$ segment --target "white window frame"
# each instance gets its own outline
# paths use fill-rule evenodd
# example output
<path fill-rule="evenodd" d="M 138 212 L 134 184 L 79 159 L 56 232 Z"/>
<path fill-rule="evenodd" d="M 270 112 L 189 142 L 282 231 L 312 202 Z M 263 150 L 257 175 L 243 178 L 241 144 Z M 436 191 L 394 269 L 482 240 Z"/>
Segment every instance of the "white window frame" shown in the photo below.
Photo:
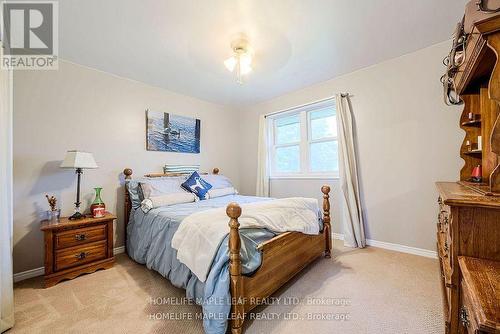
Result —
<path fill-rule="evenodd" d="M 339 177 L 339 171 L 317 172 L 311 171 L 310 160 L 310 144 L 333 141 L 338 141 L 338 137 L 335 136 L 312 140 L 310 115 L 312 111 L 328 108 L 328 107 L 335 108 L 335 102 L 332 98 L 328 100 L 319 102 L 296 108 L 283 112 L 276 113 L 269 116 L 267 125 L 269 142 L 268 143 L 269 153 L 270 179 L 330 179 Z M 295 115 L 300 115 L 300 141 L 291 143 L 281 144 L 276 144 L 275 121 L 280 118 L 292 116 Z M 274 159 L 276 155 L 276 149 L 281 147 L 296 146 L 297 144 L 300 150 L 299 172 L 290 172 L 284 173 L 276 170 L 276 163 Z"/>

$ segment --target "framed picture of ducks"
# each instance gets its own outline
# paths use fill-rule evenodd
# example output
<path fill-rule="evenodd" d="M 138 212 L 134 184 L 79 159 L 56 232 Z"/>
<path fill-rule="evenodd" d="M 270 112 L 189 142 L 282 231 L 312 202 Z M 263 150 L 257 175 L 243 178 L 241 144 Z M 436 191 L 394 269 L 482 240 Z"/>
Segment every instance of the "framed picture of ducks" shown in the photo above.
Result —
<path fill-rule="evenodd" d="M 152 151 L 160 151 L 186 153 L 200 153 L 200 136 L 201 120 L 162 112 L 146 110 L 146 142 L 147 150 Z"/>

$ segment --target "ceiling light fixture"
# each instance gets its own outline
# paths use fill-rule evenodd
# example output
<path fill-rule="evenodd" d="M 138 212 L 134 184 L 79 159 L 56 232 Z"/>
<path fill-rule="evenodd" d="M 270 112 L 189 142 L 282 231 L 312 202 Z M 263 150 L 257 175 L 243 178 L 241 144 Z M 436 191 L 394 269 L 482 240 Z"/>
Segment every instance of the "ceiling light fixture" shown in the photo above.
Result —
<path fill-rule="evenodd" d="M 240 39 L 231 43 L 231 47 L 233 51 L 233 56 L 225 60 L 224 64 L 230 72 L 235 72 L 237 81 L 239 84 L 243 84 L 243 76 L 249 74 L 252 70 L 252 51 L 248 45 L 248 41 L 245 39 Z"/>

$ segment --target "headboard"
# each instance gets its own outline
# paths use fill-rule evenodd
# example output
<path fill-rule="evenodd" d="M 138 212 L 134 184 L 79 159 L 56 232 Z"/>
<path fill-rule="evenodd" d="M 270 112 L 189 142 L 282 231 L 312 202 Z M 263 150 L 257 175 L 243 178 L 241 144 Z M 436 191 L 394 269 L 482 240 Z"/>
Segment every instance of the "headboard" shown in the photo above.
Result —
<path fill-rule="evenodd" d="M 124 235 L 125 241 L 125 250 L 127 243 L 127 226 L 129 221 L 130 213 L 132 206 L 127 188 L 126 187 L 127 180 L 131 180 L 133 172 L 131 168 L 125 168 L 123 172 L 125 176 L 124 195 L 125 195 L 124 200 L 124 225 L 125 231 Z M 143 176 L 151 178 L 162 177 L 171 177 L 187 175 L 191 173 L 150 173 Z M 212 174 L 219 175 L 219 168 L 215 168 L 212 170 Z M 205 175 L 209 173 L 199 173 Z"/>

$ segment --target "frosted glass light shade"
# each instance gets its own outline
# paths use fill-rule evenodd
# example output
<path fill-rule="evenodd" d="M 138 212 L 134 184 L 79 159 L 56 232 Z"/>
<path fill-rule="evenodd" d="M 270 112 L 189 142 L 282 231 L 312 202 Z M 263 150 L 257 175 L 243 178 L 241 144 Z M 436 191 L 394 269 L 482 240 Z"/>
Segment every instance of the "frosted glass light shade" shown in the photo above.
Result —
<path fill-rule="evenodd" d="M 248 73 L 252 71 L 251 62 L 252 64 L 252 59 L 251 55 L 247 53 L 244 53 L 240 55 L 240 70 L 242 75 L 248 74 Z"/>
<path fill-rule="evenodd" d="M 63 168 L 75 169 L 79 168 L 86 169 L 94 169 L 98 167 L 92 154 L 88 152 L 79 151 L 75 150 L 70 150 L 72 151 L 67 151 L 65 158 L 60 167 Z"/>
<path fill-rule="evenodd" d="M 227 59 L 224 62 L 225 67 L 231 72 L 234 72 L 234 70 L 237 69 L 237 66 L 239 60 L 239 74 L 244 75 L 250 73 L 252 70 L 251 64 L 252 62 L 252 57 L 250 54 L 246 53 L 241 53 L 243 54 L 238 54 Z"/>
<path fill-rule="evenodd" d="M 224 64 L 226 67 L 230 72 L 233 72 L 236 66 L 237 62 L 237 61 L 236 57 L 232 56 L 224 61 Z"/>

